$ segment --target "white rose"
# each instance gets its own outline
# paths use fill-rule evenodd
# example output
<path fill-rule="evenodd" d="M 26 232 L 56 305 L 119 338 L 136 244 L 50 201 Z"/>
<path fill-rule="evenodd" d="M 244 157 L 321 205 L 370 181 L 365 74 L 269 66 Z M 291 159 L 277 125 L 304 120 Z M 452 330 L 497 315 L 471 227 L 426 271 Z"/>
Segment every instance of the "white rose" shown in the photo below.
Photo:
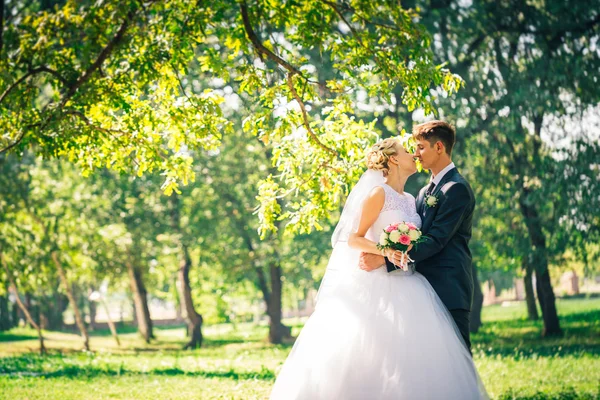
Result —
<path fill-rule="evenodd" d="M 408 234 L 411 240 L 411 241 L 415 241 L 419 239 L 421 237 L 421 233 L 417 230 L 411 230 Z"/>
<path fill-rule="evenodd" d="M 396 230 L 395 230 L 391 232 L 389 236 L 390 241 L 395 242 L 393 243 L 398 243 L 401 236 L 401 233 Z"/>
<path fill-rule="evenodd" d="M 386 232 L 382 232 L 380 236 L 379 243 L 382 247 L 383 246 L 387 245 L 387 234 Z"/>
<path fill-rule="evenodd" d="M 426 200 L 427 205 L 431 207 L 435 206 L 437 202 L 437 198 L 433 196 L 429 196 Z"/>
<path fill-rule="evenodd" d="M 409 229 L 408 225 L 404 224 L 400 224 L 398 227 L 398 231 L 403 232 L 401 233 L 405 233 L 409 231 Z"/>

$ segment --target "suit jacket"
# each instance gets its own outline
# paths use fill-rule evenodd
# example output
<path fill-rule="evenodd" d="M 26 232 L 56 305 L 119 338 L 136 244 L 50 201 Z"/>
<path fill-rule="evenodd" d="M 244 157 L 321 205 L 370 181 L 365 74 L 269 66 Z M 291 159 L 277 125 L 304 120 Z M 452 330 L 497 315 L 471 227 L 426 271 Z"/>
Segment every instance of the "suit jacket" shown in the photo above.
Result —
<path fill-rule="evenodd" d="M 468 244 L 471 237 L 473 212 L 475 207 L 475 200 L 473 192 L 468 182 L 459 174 L 457 169 L 453 168 L 445 174 L 431 194 L 437 198 L 437 204 L 432 207 L 427 207 L 425 201 L 427 186 L 421 189 L 416 201 L 417 210 L 422 219 L 423 242 L 418 244 L 409 252 L 409 256 L 415 261 L 417 270 L 428 280 L 442 301 L 449 310 L 461 309 L 470 311 L 473 298 L 473 281 L 471 265 L 471 254 Z"/>

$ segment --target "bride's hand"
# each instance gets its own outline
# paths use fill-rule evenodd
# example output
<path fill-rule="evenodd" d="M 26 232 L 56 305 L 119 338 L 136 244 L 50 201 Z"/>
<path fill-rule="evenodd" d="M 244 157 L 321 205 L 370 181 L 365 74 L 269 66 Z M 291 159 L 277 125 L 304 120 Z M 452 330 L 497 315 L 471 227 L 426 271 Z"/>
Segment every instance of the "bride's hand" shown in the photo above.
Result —
<path fill-rule="evenodd" d="M 403 253 L 399 251 L 391 249 L 386 249 L 385 251 L 385 255 L 388 259 L 392 263 L 397 266 L 400 266 L 402 261 L 402 255 Z"/>

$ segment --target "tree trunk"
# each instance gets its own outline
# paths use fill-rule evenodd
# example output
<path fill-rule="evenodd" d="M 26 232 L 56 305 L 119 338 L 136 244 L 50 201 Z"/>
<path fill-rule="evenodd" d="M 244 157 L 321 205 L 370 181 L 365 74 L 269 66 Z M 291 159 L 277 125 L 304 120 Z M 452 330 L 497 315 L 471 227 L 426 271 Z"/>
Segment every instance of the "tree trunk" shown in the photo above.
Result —
<path fill-rule="evenodd" d="M 282 343 L 284 338 L 289 338 L 291 335 L 291 328 L 282 324 L 282 283 L 281 276 L 282 276 L 280 264 L 274 262 L 269 265 L 271 284 L 271 293 L 269 301 L 267 305 L 267 312 L 270 318 L 269 333 L 269 343 L 278 344 Z"/>
<path fill-rule="evenodd" d="M 194 306 L 189 278 L 189 273 L 191 266 L 191 259 L 189 255 L 189 251 L 186 245 L 182 245 L 182 259 L 180 263 L 180 267 L 178 272 L 179 282 L 180 297 L 186 316 L 185 318 L 188 326 L 188 334 L 190 338 L 189 342 L 184 347 L 184 349 L 195 349 L 201 347 L 203 340 L 202 330 L 203 318 L 196 310 Z"/>
<path fill-rule="evenodd" d="M 81 318 L 86 328 L 89 328 L 88 320 L 86 312 L 88 311 L 88 301 L 87 297 L 84 293 L 84 290 L 78 285 L 74 283 L 71 285 L 74 296 L 77 302 L 77 304 L 81 314 Z"/>
<path fill-rule="evenodd" d="M 126 263 L 130 279 L 130 286 L 132 291 L 135 311 L 135 315 L 139 332 L 146 342 L 148 343 L 154 338 L 152 321 L 150 316 L 147 299 L 147 292 L 143 282 L 141 270 L 133 265 L 129 260 Z"/>
<path fill-rule="evenodd" d="M 85 301 L 87 302 L 89 311 L 90 322 L 89 326 L 92 331 L 96 330 L 97 304 L 95 301 L 90 300 L 90 296 L 96 291 L 96 289 L 94 285 L 90 285 L 88 289 L 87 296 L 85 296 Z"/>
<path fill-rule="evenodd" d="M 137 312 L 135 300 L 134 299 L 132 295 L 130 298 L 131 303 L 132 317 L 132 321 L 133 325 L 137 326 L 138 324 Z M 125 322 L 123 320 L 123 313 L 122 315 L 121 322 Z"/>
<path fill-rule="evenodd" d="M 14 327 L 18 327 L 19 323 L 19 308 L 17 304 L 17 306 L 13 305 L 12 307 L 11 314 L 11 328 Z"/>
<path fill-rule="evenodd" d="M 524 281 L 525 294 L 525 298 L 527 306 L 528 318 L 530 320 L 538 320 L 539 318 L 538 312 L 536 304 L 535 294 L 532 282 L 533 272 L 533 267 L 528 260 L 528 255 L 523 258 L 523 268 L 525 272 Z"/>
<path fill-rule="evenodd" d="M 75 317 L 75 321 L 79 329 L 84 340 L 84 347 L 86 351 L 90 351 L 89 341 L 89 337 L 88 332 L 83 319 L 80 312 L 77 302 L 73 294 L 72 288 L 68 281 L 67 277 L 62 265 L 58 259 L 57 253 L 55 251 L 51 253 L 52 259 L 56 267 L 65 288 L 68 299 L 71 306 L 73 310 Z"/>
<path fill-rule="evenodd" d="M 47 330 L 61 330 L 64 326 L 63 314 L 68 306 L 68 298 L 57 290 L 61 280 L 58 280 L 56 286 L 53 290 L 53 294 L 46 298 L 45 304 L 42 304 L 42 312 L 47 322 Z"/>
<path fill-rule="evenodd" d="M 11 329 L 11 317 L 9 313 L 8 306 L 9 301 L 7 292 L 4 295 L 0 296 L 0 331 L 5 331 Z"/>
<path fill-rule="evenodd" d="M 96 324 L 97 306 L 95 302 L 91 301 L 88 300 L 90 322 L 89 327 L 90 325 L 90 330 L 92 331 L 96 330 Z"/>
<path fill-rule="evenodd" d="M 17 304 L 23 313 L 26 319 L 29 323 L 37 331 L 39 340 L 40 348 L 40 354 L 44 355 L 46 352 L 43 335 L 40 326 L 36 324 L 28 310 L 22 302 L 16 285 L 9 269 L 0 250 L 0 262 L 3 266 L 13 291 L 15 298 Z"/>
<path fill-rule="evenodd" d="M 470 318 L 470 333 L 477 333 L 479 329 L 482 325 L 481 315 L 483 304 L 484 297 L 481 288 L 481 284 L 478 278 L 476 263 L 472 263 L 472 272 L 474 284 L 474 296 L 472 308 Z"/>
<path fill-rule="evenodd" d="M 536 286 L 538 298 L 541 308 L 544 325 L 543 336 L 554 336 L 562 334 L 556 308 L 555 299 L 548 268 L 548 258 L 547 258 L 545 237 L 543 233 L 539 216 L 534 204 L 528 204 L 527 197 L 528 193 L 528 189 L 523 189 L 523 193 L 519 200 L 520 207 L 525 220 L 532 246 L 531 258 L 531 262 L 535 269 L 536 277 Z"/>
<path fill-rule="evenodd" d="M 41 329 L 46 330 L 48 330 L 48 320 L 46 316 L 42 311 L 40 306 L 38 304 L 38 307 L 36 307 L 35 311 L 37 311 L 37 320 L 39 324 Z"/>
<path fill-rule="evenodd" d="M 269 327 L 269 342 L 275 344 L 281 344 L 283 338 L 291 337 L 291 329 L 281 323 L 281 295 L 282 291 L 281 272 L 280 266 L 276 263 L 271 263 L 269 267 L 270 268 L 271 286 L 272 290 L 269 289 L 264 271 L 260 266 L 254 265 L 254 269 L 257 274 L 259 288 L 262 292 L 264 301 L 266 305 L 266 310 L 270 320 Z"/>
<path fill-rule="evenodd" d="M 541 268 L 536 271 L 536 288 L 540 305 L 542 309 L 542 316 L 544 324 L 543 336 L 557 336 L 562 335 L 562 331 L 560 327 L 560 323 L 558 318 L 553 289 L 549 272 L 546 264 Z"/>
<path fill-rule="evenodd" d="M 116 342 L 119 347 L 121 346 L 115 324 L 114 324 L 110 315 L 110 311 L 106 303 L 103 298 L 104 297 L 100 297 L 99 301 L 100 301 L 103 307 L 106 314 L 107 322 L 108 325 L 112 335 Z"/>
<path fill-rule="evenodd" d="M 25 302 L 24 303 L 25 307 L 30 313 L 32 317 L 32 321 L 36 320 L 33 318 L 36 314 L 33 309 L 31 296 L 30 293 L 26 292 L 24 294 L 24 298 Z M 35 329 L 35 326 L 26 318 L 25 320 L 30 329 Z M 37 320 L 36 323 L 37 325 Z"/>

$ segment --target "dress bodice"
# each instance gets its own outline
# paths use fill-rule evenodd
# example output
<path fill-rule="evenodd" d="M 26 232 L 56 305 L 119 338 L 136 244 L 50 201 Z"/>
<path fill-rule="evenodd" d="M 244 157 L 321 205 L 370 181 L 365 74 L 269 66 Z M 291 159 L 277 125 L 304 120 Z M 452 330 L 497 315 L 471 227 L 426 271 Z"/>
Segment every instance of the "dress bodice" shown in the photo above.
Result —
<path fill-rule="evenodd" d="M 415 199 L 411 194 L 407 193 L 400 194 L 388 185 L 383 183 L 382 187 L 385 192 L 385 200 L 384 205 L 377 219 L 367 233 L 366 238 L 378 243 L 381 232 L 391 224 L 402 222 L 409 222 L 413 223 L 419 228 L 421 228 L 422 222 L 420 217 L 417 212 Z"/>

